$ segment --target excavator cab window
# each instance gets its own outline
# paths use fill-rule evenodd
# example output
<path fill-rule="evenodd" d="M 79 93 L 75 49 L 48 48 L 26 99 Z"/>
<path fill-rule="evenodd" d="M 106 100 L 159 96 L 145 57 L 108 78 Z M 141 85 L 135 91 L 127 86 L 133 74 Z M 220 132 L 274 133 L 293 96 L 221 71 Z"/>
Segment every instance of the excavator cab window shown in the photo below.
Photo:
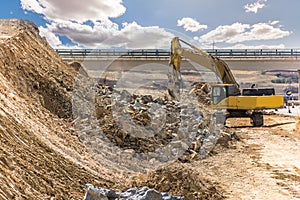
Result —
<path fill-rule="evenodd" d="M 225 98 L 226 98 L 227 93 L 226 91 L 226 87 L 222 86 L 213 86 L 212 89 L 212 100 L 214 105 L 218 104 L 221 101 Z"/>
<path fill-rule="evenodd" d="M 216 86 L 212 86 L 212 96 L 213 104 L 215 105 L 222 101 L 224 99 L 230 96 L 236 96 L 241 94 L 235 85 L 214 85 Z"/>

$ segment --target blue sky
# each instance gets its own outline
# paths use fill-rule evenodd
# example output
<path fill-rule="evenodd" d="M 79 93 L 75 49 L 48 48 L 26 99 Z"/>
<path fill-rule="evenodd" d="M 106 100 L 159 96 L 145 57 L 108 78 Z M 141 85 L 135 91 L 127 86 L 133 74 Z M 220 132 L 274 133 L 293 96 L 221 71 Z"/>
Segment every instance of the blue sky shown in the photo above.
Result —
<path fill-rule="evenodd" d="M 283 1 L 277 0 L 189 0 L 182 1 L 176 0 L 155 0 L 151 1 L 141 0 L 90 0 L 86 1 L 76 0 L 3 0 L 0 9 L 0 18 L 14 18 L 27 19 L 33 22 L 39 27 L 41 35 L 46 37 L 51 46 L 55 48 L 168 48 L 172 37 L 179 36 L 202 48 L 267 48 L 300 48 L 300 25 L 298 21 L 300 14 L 297 9 L 300 8 L 300 0 Z"/>

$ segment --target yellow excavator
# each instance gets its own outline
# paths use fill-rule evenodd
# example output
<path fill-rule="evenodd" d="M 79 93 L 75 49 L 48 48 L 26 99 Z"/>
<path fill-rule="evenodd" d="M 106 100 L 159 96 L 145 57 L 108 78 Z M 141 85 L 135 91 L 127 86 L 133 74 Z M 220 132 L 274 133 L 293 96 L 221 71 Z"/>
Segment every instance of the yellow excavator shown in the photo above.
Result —
<path fill-rule="evenodd" d="M 230 69 L 226 63 L 222 60 L 209 54 L 206 52 L 184 41 L 177 37 L 174 37 L 171 42 L 171 51 L 169 63 L 175 73 L 175 84 L 179 85 L 181 79 L 180 68 L 182 57 L 184 57 L 214 72 L 221 81 L 223 83 L 211 84 L 211 104 L 213 109 L 216 110 L 216 117 L 221 116 L 221 110 L 227 110 L 223 116 L 223 122 L 226 123 L 226 118 L 238 118 L 247 117 L 251 119 L 252 126 L 263 126 L 264 123 L 262 111 L 266 109 L 276 109 L 284 106 L 284 97 L 275 94 L 274 88 L 249 88 L 241 90 Z M 172 88 L 170 92 L 175 98 L 179 91 L 172 91 Z M 180 41 L 189 47 L 189 48 L 182 47 Z"/>

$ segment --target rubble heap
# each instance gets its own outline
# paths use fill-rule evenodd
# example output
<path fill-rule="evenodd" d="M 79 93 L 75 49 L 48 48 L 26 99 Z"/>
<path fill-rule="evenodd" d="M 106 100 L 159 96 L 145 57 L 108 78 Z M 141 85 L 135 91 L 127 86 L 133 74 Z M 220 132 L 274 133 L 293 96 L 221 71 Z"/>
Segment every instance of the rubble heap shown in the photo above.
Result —
<path fill-rule="evenodd" d="M 197 199 L 200 200 L 205 200 L 209 199 L 220 200 L 224 198 L 222 194 L 218 191 L 216 189 L 211 183 L 206 180 L 200 175 L 196 173 L 185 164 L 177 161 L 168 165 L 160 166 L 156 171 L 152 171 L 141 177 L 135 177 L 134 186 L 139 187 L 147 185 L 150 189 L 151 188 L 178 196 L 183 196 L 187 200 Z"/>
<path fill-rule="evenodd" d="M 141 199 L 148 200 L 182 200 L 185 198 L 181 197 L 177 197 L 170 195 L 166 193 L 161 193 L 155 190 L 151 189 L 147 187 L 137 188 L 132 188 L 127 190 L 127 191 L 120 193 L 113 190 L 102 188 L 96 188 L 92 185 L 87 184 L 87 190 L 85 195 L 84 200 L 94 200 L 98 199 L 117 200 L 115 199 L 122 200 L 126 200 L 133 199 L 137 200 Z"/>
<path fill-rule="evenodd" d="M 216 146 L 220 138 L 224 136 L 224 132 L 214 123 L 213 117 L 209 108 L 209 92 L 207 86 L 203 83 L 196 84 L 188 91 L 183 92 L 180 101 L 170 100 L 166 95 L 164 98 L 147 95 L 138 95 L 129 93 L 127 90 L 119 90 L 108 85 L 104 85 L 89 77 L 82 76 L 76 80 L 73 98 L 73 113 L 80 139 L 95 155 L 99 160 L 108 159 L 113 162 L 122 163 L 131 170 L 145 172 L 149 169 L 153 169 L 160 164 L 172 161 L 178 159 L 184 162 L 188 162 L 196 158 L 202 158 L 208 155 L 211 150 Z M 225 133 L 226 139 L 231 140 L 230 135 Z M 110 152 L 114 152 L 113 156 Z"/>

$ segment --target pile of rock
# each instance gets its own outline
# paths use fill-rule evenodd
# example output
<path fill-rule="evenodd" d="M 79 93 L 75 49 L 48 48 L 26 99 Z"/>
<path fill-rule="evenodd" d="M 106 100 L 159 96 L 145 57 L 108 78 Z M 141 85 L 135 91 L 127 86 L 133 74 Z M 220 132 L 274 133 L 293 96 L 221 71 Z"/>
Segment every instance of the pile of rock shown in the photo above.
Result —
<path fill-rule="evenodd" d="M 210 90 L 208 84 L 203 82 L 199 82 L 199 83 L 194 84 L 191 90 L 193 92 L 194 92 L 197 97 L 198 101 L 200 105 L 209 106 L 210 106 L 211 102 L 210 94 Z"/>
<path fill-rule="evenodd" d="M 185 162 L 195 158 L 206 156 L 216 144 L 220 136 L 222 135 L 220 129 L 214 124 L 208 107 L 202 103 L 199 99 L 207 101 L 208 95 L 203 86 L 194 86 L 191 90 L 182 92 L 180 101 L 171 100 L 167 97 L 162 98 L 160 97 L 155 98 L 150 95 L 139 95 L 131 94 L 125 90 L 118 90 L 109 86 L 93 82 L 93 80 L 84 79 L 77 82 L 79 90 L 74 96 L 76 100 L 73 104 L 80 105 L 78 109 L 73 109 L 81 141 L 96 154 L 101 154 L 111 160 L 115 157 L 116 162 L 121 161 L 134 163 L 132 159 L 128 159 L 129 154 L 136 159 L 146 161 L 147 166 L 149 161 L 153 162 L 164 163 L 178 158 Z M 111 152 L 115 153 L 113 156 Z"/>
<path fill-rule="evenodd" d="M 122 193 L 107 189 L 101 188 L 95 188 L 93 185 L 87 184 L 85 198 L 84 196 L 84 200 L 184 200 L 184 198 L 182 197 L 177 197 L 170 195 L 166 193 L 161 193 L 153 189 L 147 188 L 149 187 L 136 188 L 132 188 Z"/>
<path fill-rule="evenodd" d="M 177 161 L 158 167 L 155 171 L 151 171 L 144 175 L 138 176 L 133 178 L 133 187 L 141 187 L 146 186 L 154 189 L 158 191 L 162 191 L 176 196 L 182 196 L 188 200 L 192 199 L 203 200 L 208 200 L 212 199 L 215 200 L 219 200 L 224 199 L 222 194 L 216 189 L 216 185 L 211 182 L 207 180 L 201 175 L 196 172 L 193 168 L 189 168 L 187 164 Z"/>

